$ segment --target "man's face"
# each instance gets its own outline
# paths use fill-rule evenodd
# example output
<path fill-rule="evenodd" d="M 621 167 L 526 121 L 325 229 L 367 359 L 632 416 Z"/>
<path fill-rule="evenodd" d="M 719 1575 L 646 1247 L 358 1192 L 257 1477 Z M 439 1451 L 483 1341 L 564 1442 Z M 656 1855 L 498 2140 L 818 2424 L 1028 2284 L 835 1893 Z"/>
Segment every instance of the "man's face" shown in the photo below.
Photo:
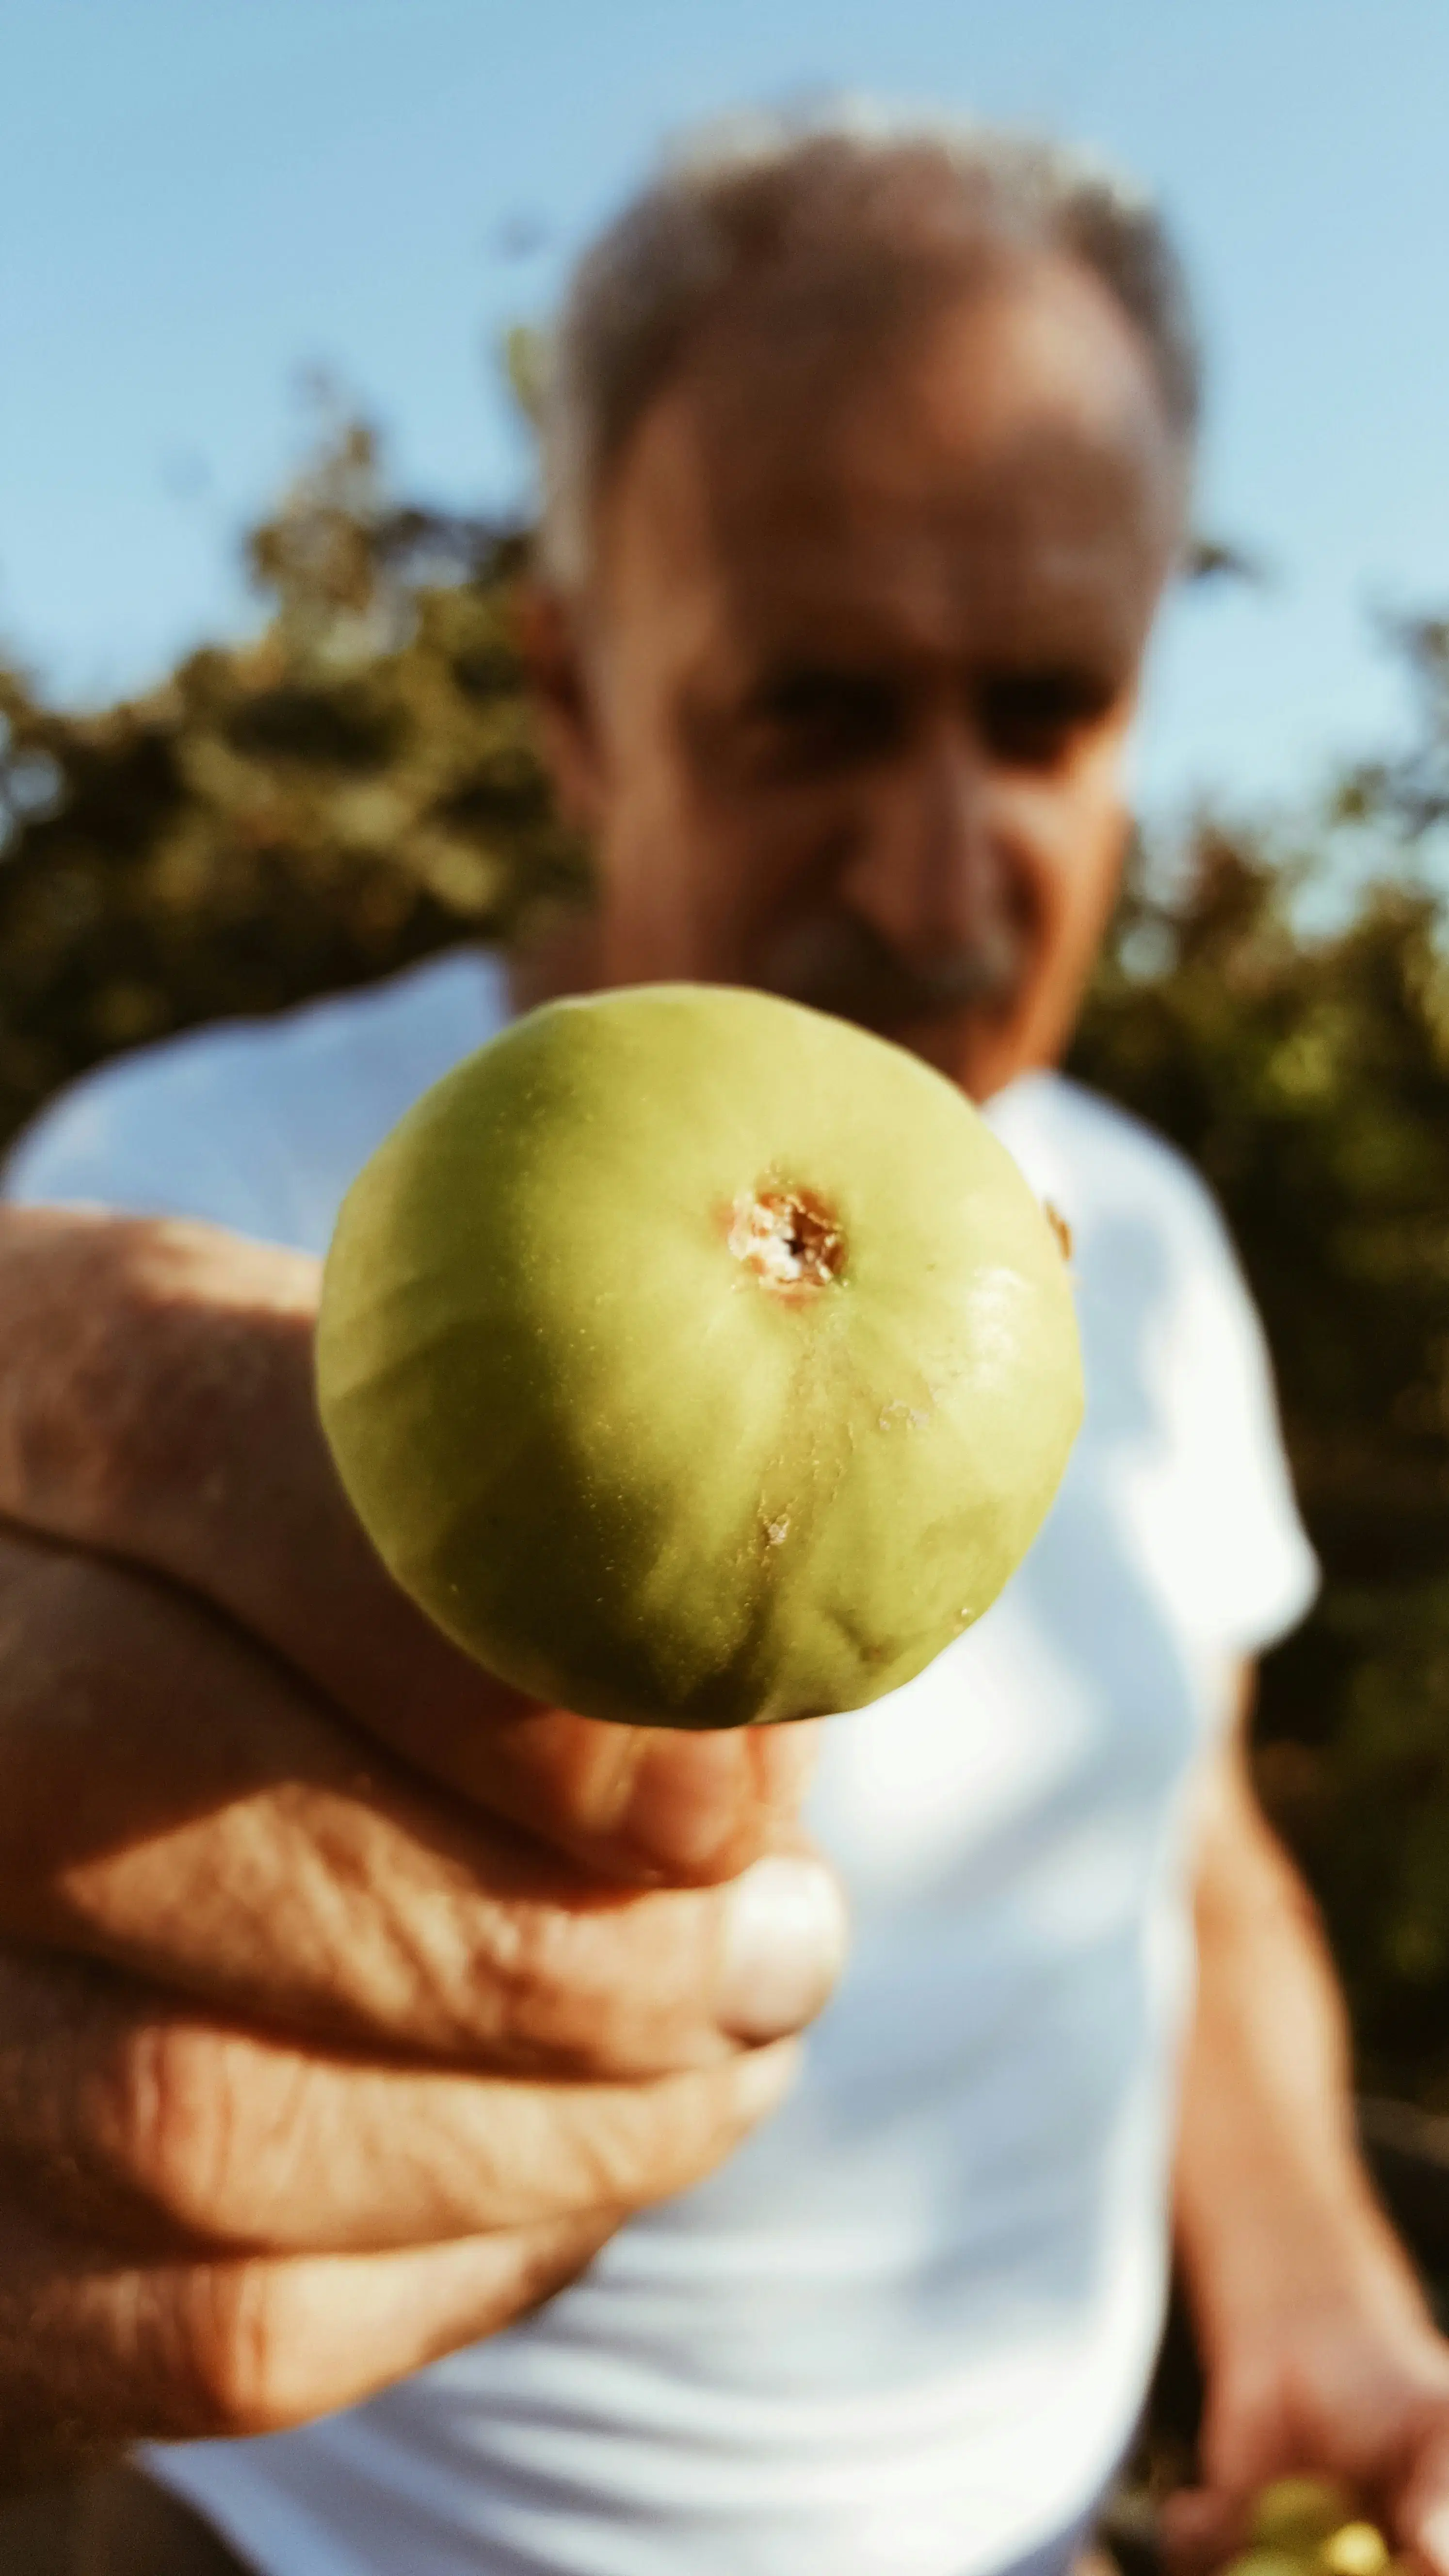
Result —
<path fill-rule="evenodd" d="M 595 836 L 602 892 L 590 973 L 602 985 L 682 978 L 756 985 L 829 1010 L 909 1046 L 982 1098 L 1064 1047 L 1115 891 L 1125 829 L 1121 770 L 1144 644 L 1178 533 L 1180 474 L 1143 348 L 1102 287 L 1076 265 L 1044 258 L 964 297 L 928 329 L 844 370 L 735 340 L 701 356 L 646 414 L 618 466 L 602 507 L 595 587 L 570 620 L 575 692 L 554 691 L 552 735 L 568 804 Z"/>

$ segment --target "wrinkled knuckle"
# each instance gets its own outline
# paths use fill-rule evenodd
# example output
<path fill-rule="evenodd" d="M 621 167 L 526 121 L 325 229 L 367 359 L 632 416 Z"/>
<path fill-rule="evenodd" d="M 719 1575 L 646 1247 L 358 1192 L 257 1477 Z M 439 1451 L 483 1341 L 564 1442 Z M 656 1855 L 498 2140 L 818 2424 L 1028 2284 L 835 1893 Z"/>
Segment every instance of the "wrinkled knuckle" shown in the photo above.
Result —
<path fill-rule="evenodd" d="M 242 2087 L 233 2049 L 217 2036 L 178 2023 L 147 2026 L 127 2037 L 105 2087 L 102 2129 L 121 2177 L 149 2207 L 201 2236 L 226 2233 L 256 2176 L 242 2104 Z"/>
<path fill-rule="evenodd" d="M 514 1914 L 493 1952 L 498 2035 L 507 2053 L 524 2064 L 542 2055 L 585 2071 L 608 2061 L 619 2010 L 602 1971 L 602 1944 L 560 1909 L 532 1904 Z"/>
<path fill-rule="evenodd" d="M 629 1937 L 615 1914 L 542 1906 L 527 1908 L 511 1925 L 500 1963 L 500 2027 L 503 2044 L 519 2063 L 546 2061 L 557 2071 L 583 2076 L 645 2075 L 704 2059 L 718 2047 L 718 2037 L 706 2010 L 691 2010 L 683 1970 L 691 1953 L 681 1925 L 659 1925 L 659 1939 L 647 1947 Z"/>
<path fill-rule="evenodd" d="M 676 2191 L 716 2161 L 725 2144 L 716 2122 L 708 2122 L 708 2141 L 701 2133 L 701 2114 L 694 2084 L 668 2080 L 596 2102 L 576 2137 L 572 2176 L 574 2205 L 581 2210 L 629 2210 L 644 2207 Z"/>

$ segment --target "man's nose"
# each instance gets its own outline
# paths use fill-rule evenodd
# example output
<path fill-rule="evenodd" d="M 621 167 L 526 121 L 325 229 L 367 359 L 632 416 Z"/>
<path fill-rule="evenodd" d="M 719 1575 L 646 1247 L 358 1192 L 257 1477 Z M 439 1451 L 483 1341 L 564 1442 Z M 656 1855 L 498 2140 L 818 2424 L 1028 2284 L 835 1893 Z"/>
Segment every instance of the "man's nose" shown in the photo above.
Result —
<path fill-rule="evenodd" d="M 920 972 L 992 949 L 1009 925 L 1009 878 L 994 812 L 995 801 L 989 763 L 963 731 L 943 729 L 876 784 L 860 836 L 840 878 L 840 896 L 902 962 Z"/>

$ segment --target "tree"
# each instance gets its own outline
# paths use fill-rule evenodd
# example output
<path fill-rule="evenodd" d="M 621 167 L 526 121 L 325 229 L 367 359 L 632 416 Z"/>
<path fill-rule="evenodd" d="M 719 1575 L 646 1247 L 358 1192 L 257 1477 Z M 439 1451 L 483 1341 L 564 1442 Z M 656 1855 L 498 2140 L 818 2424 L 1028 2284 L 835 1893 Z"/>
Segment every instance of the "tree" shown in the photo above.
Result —
<path fill-rule="evenodd" d="M 250 564 L 274 611 L 257 643 L 198 651 L 147 697 L 85 717 L 48 709 L 16 671 L 0 672 L 0 1139 L 12 1132 L 61 1083 L 114 1051 L 221 1016 L 270 1011 L 313 994 L 357 984 L 461 938 L 512 933 L 527 912 L 571 898 L 584 883 L 581 853 L 555 822 L 523 701 L 509 609 L 524 542 L 507 529 L 387 502 L 371 433 L 348 426 L 249 541 Z"/>

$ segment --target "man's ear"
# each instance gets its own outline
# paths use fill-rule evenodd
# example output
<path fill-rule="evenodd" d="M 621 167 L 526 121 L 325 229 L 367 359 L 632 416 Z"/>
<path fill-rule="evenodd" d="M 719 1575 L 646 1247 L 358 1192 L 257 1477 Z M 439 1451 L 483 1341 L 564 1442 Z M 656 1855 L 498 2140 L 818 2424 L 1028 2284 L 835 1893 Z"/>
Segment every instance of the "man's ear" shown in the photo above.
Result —
<path fill-rule="evenodd" d="M 568 823 L 588 833 L 598 829 L 603 799 L 602 763 L 595 713 L 590 696 L 574 613 L 559 592 L 537 580 L 526 581 L 515 603 L 517 638 L 561 812 Z"/>

